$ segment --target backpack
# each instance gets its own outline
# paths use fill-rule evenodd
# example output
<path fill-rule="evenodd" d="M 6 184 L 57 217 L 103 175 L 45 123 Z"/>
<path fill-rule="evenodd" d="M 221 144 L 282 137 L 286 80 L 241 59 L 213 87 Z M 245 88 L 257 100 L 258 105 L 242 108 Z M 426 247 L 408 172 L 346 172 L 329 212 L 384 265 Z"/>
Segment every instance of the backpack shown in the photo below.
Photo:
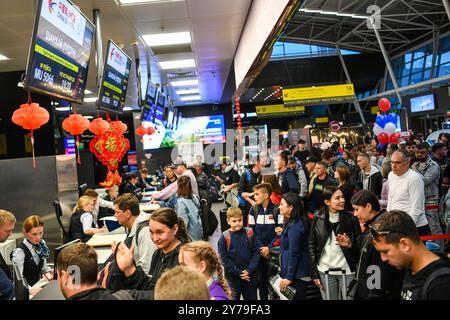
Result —
<path fill-rule="evenodd" d="M 199 213 L 201 220 L 203 232 L 203 239 L 207 240 L 209 236 L 212 236 L 218 226 L 218 220 L 216 216 L 209 206 L 207 201 L 206 199 L 202 199 L 196 198 L 198 199 L 200 203 L 200 207 L 197 207 L 199 211 Z"/>
<path fill-rule="evenodd" d="M 428 289 L 431 283 L 438 278 L 444 276 L 450 276 L 450 269 L 449 267 L 445 267 L 434 271 L 427 279 L 422 289 L 421 298 L 421 300 L 427 300 L 428 298 Z"/>
<path fill-rule="evenodd" d="M 240 193 L 238 193 L 237 196 L 239 204 L 239 206 L 245 206 L 247 202 L 244 198 L 241 197 Z M 248 183 L 251 182 L 251 174 L 248 168 L 244 173 L 246 182 Z"/>
<path fill-rule="evenodd" d="M 116 248 L 115 252 L 105 261 L 103 269 L 98 273 L 97 278 L 97 283 L 100 287 L 114 291 L 128 289 L 127 281 L 123 273 L 119 268 L 117 264 L 116 257 L 117 252 L 120 242 Z M 139 223 L 137 227 L 136 234 L 132 237 L 125 240 L 124 244 L 129 248 L 131 247 L 134 238 L 138 239 L 139 234 L 142 229 L 148 225 L 148 219 Z"/>
<path fill-rule="evenodd" d="M 246 227 L 244 227 L 247 234 L 248 241 L 249 245 L 249 249 L 253 249 L 254 243 L 254 234 L 253 229 Z M 229 229 L 228 229 L 223 232 L 223 235 L 226 243 L 227 251 L 229 251 L 231 243 L 231 234 Z"/>

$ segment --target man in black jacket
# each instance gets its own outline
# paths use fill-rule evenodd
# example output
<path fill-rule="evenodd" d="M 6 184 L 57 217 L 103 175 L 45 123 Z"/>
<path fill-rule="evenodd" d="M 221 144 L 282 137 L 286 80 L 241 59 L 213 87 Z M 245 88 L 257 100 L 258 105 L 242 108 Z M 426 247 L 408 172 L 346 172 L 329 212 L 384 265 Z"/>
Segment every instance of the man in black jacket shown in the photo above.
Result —
<path fill-rule="evenodd" d="M 357 166 L 361 169 L 358 176 L 356 187 L 359 190 L 368 190 L 375 193 L 379 199 L 380 198 L 382 189 L 383 182 L 383 178 L 380 170 L 374 165 L 370 164 L 370 156 L 365 153 L 360 153 L 357 158 Z"/>
<path fill-rule="evenodd" d="M 279 183 L 283 191 L 283 194 L 290 192 L 294 193 L 299 194 L 300 190 L 299 184 L 296 175 L 292 169 L 288 168 L 288 158 L 285 154 L 280 154 L 277 158 L 276 163 L 276 167 L 278 171 L 278 175 Z"/>
<path fill-rule="evenodd" d="M 405 212 L 397 210 L 388 212 L 374 223 L 371 229 L 371 233 L 374 240 L 374 246 L 381 254 L 381 259 L 396 268 L 405 270 L 405 274 L 403 282 L 402 295 L 402 300 L 450 300 L 450 259 L 445 256 L 440 256 L 428 250 L 419 237 L 416 225 L 411 217 Z"/>
<path fill-rule="evenodd" d="M 316 177 L 313 180 L 311 186 L 309 199 L 307 209 L 309 212 L 313 212 L 323 207 L 324 205 L 322 198 L 322 193 L 325 187 L 328 186 L 333 185 L 337 186 L 338 184 L 334 179 L 329 176 L 327 172 L 328 166 L 329 165 L 325 162 L 322 161 L 317 163 L 314 170 L 315 170 Z"/>
<path fill-rule="evenodd" d="M 64 248 L 58 256 L 57 263 L 58 282 L 63 295 L 67 300 L 117 300 L 109 290 L 101 288 L 97 286 L 97 255 L 94 249 L 85 243 L 77 243 Z"/>

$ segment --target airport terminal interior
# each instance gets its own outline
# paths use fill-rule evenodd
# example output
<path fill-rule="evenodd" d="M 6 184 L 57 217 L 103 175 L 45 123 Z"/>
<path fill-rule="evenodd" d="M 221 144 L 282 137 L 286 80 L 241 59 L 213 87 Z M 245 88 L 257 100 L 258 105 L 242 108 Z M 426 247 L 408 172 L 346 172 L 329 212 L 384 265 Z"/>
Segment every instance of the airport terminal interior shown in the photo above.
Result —
<path fill-rule="evenodd" d="M 444 0 L 17 0 L 0 2 L 0 300 L 295 300 L 450 300 L 450 24 L 450 1 Z"/>

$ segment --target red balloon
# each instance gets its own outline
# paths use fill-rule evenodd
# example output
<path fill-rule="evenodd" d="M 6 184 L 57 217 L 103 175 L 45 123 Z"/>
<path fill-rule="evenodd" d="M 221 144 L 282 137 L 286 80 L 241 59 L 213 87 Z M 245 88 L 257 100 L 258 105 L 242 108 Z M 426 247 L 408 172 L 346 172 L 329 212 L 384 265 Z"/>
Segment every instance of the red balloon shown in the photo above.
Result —
<path fill-rule="evenodd" d="M 236 107 L 236 112 L 240 112 L 240 107 Z"/>
<path fill-rule="evenodd" d="M 238 101 L 236 104 L 237 109 L 238 108 L 240 107 L 240 103 Z"/>
<path fill-rule="evenodd" d="M 378 143 L 383 144 L 388 144 L 389 142 L 389 138 L 387 134 L 385 133 L 380 133 L 378 136 Z"/>
<path fill-rule="evenodd" d="M 389 110 L 391 105 L 389 99 L 385 98 L 381 98 L 378 103 L 379 109 L 383 112 L 387 112 Z"/>
<path fill-rule="evenodd" d="M 401 137 L 399 133 L 395 133 L 391 135 L 390 138 L 390 142 L 393 143 L 398 143 L 400 137 Z"/>
<path fill-rule="evenodd" d="M 101 118 L 101 117 L 94 119 L 91 123 L 89 127 L 89 131 L 90 131 L 96 135 L 101 135 L 105 133 L 110 127 L 109 123 Z"/>
<path fill-rule="evenodd" d="M 135 130 L 136 134 L 136 135 L 141 136 L 145 136 L 143 135 L 147 134 L 147 128 L 145 128 L 142 124 Z"/>

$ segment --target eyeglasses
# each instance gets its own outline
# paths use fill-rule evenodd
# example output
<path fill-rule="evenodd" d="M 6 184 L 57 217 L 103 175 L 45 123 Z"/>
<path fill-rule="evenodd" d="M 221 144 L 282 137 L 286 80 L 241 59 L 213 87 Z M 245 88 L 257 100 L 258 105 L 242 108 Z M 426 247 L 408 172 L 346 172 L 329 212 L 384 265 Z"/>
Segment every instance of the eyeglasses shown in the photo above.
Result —
<path fill-rule="evenodd" d="M 394 230 L 384 230 L 380 231 L 376 229 L 371 225 L 368 226 L 371 235 L 373 239 L 376 239 L 378 236 L 383 235 L 387 235 L 393 233 L 403 234 L 404 233 Z"/>

